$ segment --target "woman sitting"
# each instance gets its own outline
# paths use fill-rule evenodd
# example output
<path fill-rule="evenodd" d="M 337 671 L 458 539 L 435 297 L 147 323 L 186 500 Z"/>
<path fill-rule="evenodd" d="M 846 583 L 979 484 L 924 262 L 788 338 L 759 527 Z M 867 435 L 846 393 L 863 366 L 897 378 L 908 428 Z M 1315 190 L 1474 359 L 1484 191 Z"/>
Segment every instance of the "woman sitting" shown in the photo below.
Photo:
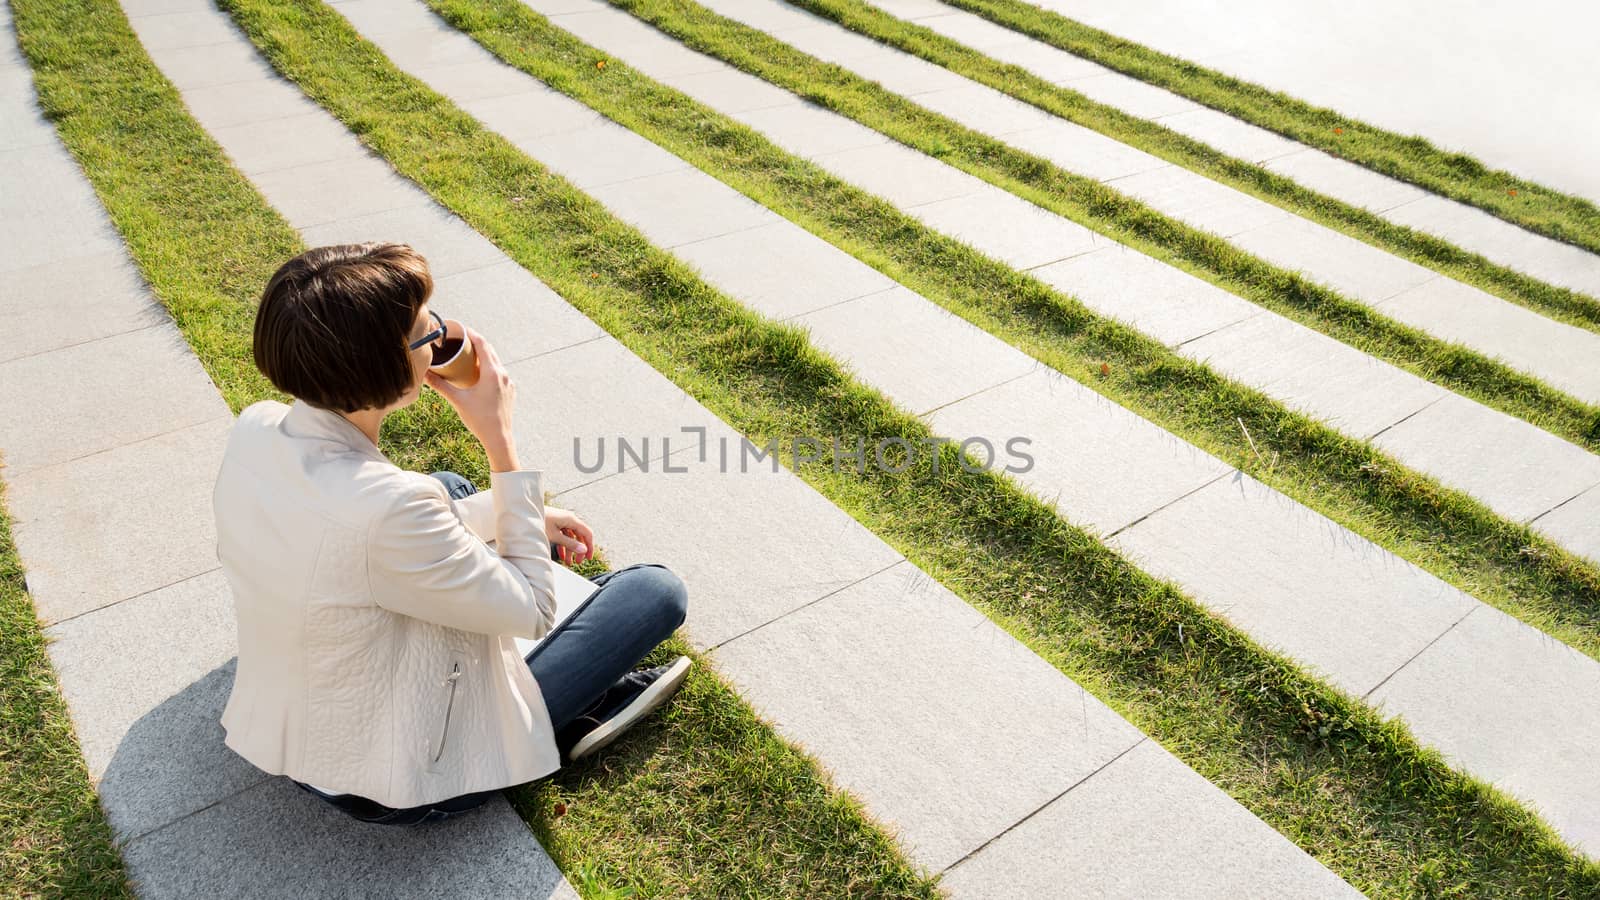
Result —
<path fill-rule="evenodd" d="M 255 365 L 295 402 L 260 401 L 243 410 L 232 428 L 214 492 L 219 560 L 231 586 L 238 627 L 238 669 L 222 718 L 227 746 L 267 773 L 286 775 L 308 791 L 362 820 L 404 825 L 442 819 L 478 806 L 505 787 L 541 778 L 607 744 L 672 694 L 689 671 L 688 657 L 652 669 L 633 668 L 686 618 L 686 590 L 680 578 L 659 563 L 640 563 L 592 577 L 599 589 L 555 627 L 555 565 L 588 559 L 595 543 L 591 527 L 569 510 L 545 506 L 543 471 L 521 466 L 513 435 L 516 385 L 491 345 L 470 328 L 465 331 L 479 360 L 480 378 L 471 388 L 459 389 L 429 369 L 444 332 L 429 306 L 433 283 L 425 259 L 404 244 L 363 244 L 312 249 L 282 265 L 264 290 L 253 329 Z M 443 395 L 488 456 L 490 489 L 482 492 L 453 472 L 417 473 L 398 468 L 377 446 L 383 417 L 417 400 L 424 383 Z M 525 658 L 515 649 L 518 638 L 543 639 Z"/>

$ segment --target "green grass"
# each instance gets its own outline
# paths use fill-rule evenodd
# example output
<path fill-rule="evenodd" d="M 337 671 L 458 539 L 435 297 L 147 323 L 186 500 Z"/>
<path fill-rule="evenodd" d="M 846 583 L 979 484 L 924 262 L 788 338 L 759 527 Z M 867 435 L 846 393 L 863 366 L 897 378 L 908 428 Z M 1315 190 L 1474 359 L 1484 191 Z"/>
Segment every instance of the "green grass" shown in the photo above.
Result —
<path fill-rule="evenodd" d="M 629 886 L 640 896 L 714 896 L 759 891 L 767 896 L 936 896 L 935 886 L 916 872 L 853 798 L 836 791 L 812 759 L 777 738 L 701 660 L 684 694 L 660 720 L 586 764 L 511 793 L 589 897 Z M 303 249 L 296 232 L 272 210 L 186 112 L 176 91 L 156 71 L 113 0 L 14 0 L 16 29 L 34 70 L 43 107 L 85 169 L 153 291 L 166 306 L 235 412 L 260 399 L 286 400 L 252 367 L 250 345 L 256 297 L 278 264 Z M 120 870 L 44 657 L 9 538 L 0 545 L 0 600 L 6 617 L 0 650 L 5 698 L 0 847 L 0 894 L 107 896 L 120 890 Z M 386 418 L 381 443 L 389 458 L 414 471 L 450 468 L 482 484 L 489 477 L 482 452 L 444 400 L 429 390 L 417 403 Z M 633 809 L 641 813 L 633 828 L 649 828 L 648 840 L 630 841 L 616 830 Z M 568 816 L 551 820 L 546 799 L 568 796 Z M 668 809 L 678 817 L 668 825 L 643 813 Z"/>
<path fill-rule="evenodd" d="M 614 750 L 509 794 L 514 804 L 535 829 L 540 840 L 586 896 L 604 896 L 596 887 L 654 897 L 665 883 L 686 897 L 753 897 L 934 896 L 937 891 L 911 877 L 885 836 L 861 831 L 855 801 L 828 789 L 810 770 L 810 765 L 750 715 L 746 706 L 686 643 L 676 640 L 657 650 L 648 664 L 661 663 L 680 653 L 696 657 L 696 669 L 673 701 Z M 695 860 L 680 860 L 675 854 L 693 852 Z"/>
<path fill-rule="evenodd" d="M 10 519 L 5 510 L 5 486 L 0 481 L 0 897 L 64 897 L 133 898 L 123 864 L 85 768 L 65 702 L 59 692 L 44 633 L 40 630 L 33 603 L 26 589 L 23 567 L 12 538 Z"/>
<path fill-rule="evenodd" d="M 1296 273 L 1269 264 L 1200 229 L 1189 226 L 1095 180 L 1075 174 L 929 110 L 839 66 L 818 60 L 760 31 L 721 16 L 689 0 L 607 0 L 685 44 L 849 118 L 919 152 L 928 154 L 1042 207 L 1215 284 L 1239 296 L 1328 334 L 1335 339 L 1593 450 L 1600 450 L 1600 410 L 1488 356 L 1403 324 Z"/>
<path fill-rule="evenodd" d="M 1464 494 L 1450 491 L 1371 448 L 1230 380 L 1004 266 L 935 232 L 888 205 L 772 145 L 759 135 L 614 61 L 607 78 L 579 78 L 561 55 L 579 43 L 513 4 L 469 5 L 452 0 L 433 7 L 510 63 L 651 140 L 978 326 L 1435 574 L 1600 659 L 1600 570 L 1528 529 L 1501 519 Z"/>
<path fill-rule="evenodd" d="M 1582 897 L 1600 890 L 1600 869 L 1569 852 L 1537 818 L 1485 785 L 1450 770 L 1435 753 L 1419 748 L 1405 732 L 1247 640 L 1170 587 L 1150 579 L 1006 479 L 986 470 L 966 472 L 947 445 L 936 475 L 926 454 L 903 472 L 834 470 L 823 463 L 803 466 L 798 474 L 947 584 L 1358 886 L 1379 896 L 1492 894 Z M 354 129 L 380 154 L 664 374 L 758 444 L 796 434 L 843 441 L 931 437 L 924 425 L 846 375 L 838 364 L 808 344 L 801 329 L 764 320 L 720 293 L 584 195 L 393 65 L 334 11 L 320 3 L 225 0 L 226 7 L 278 70 Z M 600 56 L 512 2 L 463 2 L 448 5 L 455 21 L 486 29 L 497 22 L 568 83 L 609 84 L 637 77 L 619 65 L 597 68 Z M 705 142 L 752 149 L 749 135 L 700 117 Z"/>
<path fill-rule="evenodd" d="M 1003 63 L 925 27 L 903 20 L 858 0 L 792 0 L 799 6 L 880 42 L 911 53 L 1061 117 L 1084 126 L 1352 236 L 1387 251 L 1576 327 L 1600 332 L 1600 301 L 1570 289 L 1551 285 L 1424 232 L 1391 222 L 1376 214 L 1305 187 L 1262 166 L 1229 155 L 1168 128 L 1092 100 L 1069 87 L 1059 87 L 1019 66 Z"/>
<path fill-rule="evenodd" d="M 1600 209 L 1590 202 L 1489 167 L 1469 155 L 1442 150 L 1420 137 L 1399 135 L 1263 87 L 1139 45 L 1020 0 L 942 0 L 950 5 L 983 16 L 991 21 L 1295 140 L 1428 190 L 1475 206 L 1519 226 L 1600 254 Z"/>

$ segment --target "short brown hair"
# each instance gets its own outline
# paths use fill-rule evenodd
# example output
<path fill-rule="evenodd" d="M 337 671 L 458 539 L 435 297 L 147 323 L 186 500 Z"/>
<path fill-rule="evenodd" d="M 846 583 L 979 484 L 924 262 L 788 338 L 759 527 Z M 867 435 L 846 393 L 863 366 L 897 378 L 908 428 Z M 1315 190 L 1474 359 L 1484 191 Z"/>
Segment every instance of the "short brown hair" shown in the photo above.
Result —
<path fill-rule="evenodd" d="M 412 386 L 413 371 L 407 346 L 417 312 L 432 294 L 433 281 L 425 259 L 408 245 L 393 243 L 368 243 L 325 246 L 309 250 L 284 263 L 268 282 L 258 307 L 253 332 L 254 363 L 277 388 L 318 407 L 343 412 L 385 407 L 400 398 Z"/>

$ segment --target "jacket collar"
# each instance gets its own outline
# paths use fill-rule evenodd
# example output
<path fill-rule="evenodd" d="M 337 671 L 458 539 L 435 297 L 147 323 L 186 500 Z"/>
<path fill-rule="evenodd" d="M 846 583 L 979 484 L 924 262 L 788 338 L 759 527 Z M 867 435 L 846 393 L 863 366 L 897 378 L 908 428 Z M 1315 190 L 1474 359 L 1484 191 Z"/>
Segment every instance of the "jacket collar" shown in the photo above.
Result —
<path fill-rule="evenodd" d="M 392 463 L 359 427 L 337 412 L 317 407 L 297 397 L 288 409 L 283 421 L 287 429 L 297 436 L 310 436 L 332 441 L 370 458 Z"/>

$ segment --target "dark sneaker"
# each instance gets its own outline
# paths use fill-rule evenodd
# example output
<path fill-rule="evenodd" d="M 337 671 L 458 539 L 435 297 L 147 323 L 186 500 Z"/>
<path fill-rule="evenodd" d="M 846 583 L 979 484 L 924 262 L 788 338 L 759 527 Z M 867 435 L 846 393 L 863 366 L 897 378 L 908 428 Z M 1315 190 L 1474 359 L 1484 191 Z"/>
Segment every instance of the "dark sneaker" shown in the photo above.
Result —
<path fill-rule="evenodd" d="M 647 669 L 638 669 L 623 676 L 587 711 L 562 729 L 557 736 L 557 744 L 563 748 L 568 761 L 575 761 L 606 746 L 637 722 L 663 704 L 682 684 L 691 666 L 691 660 L 685 656 L 680 656 L 671 663 Z"/>

